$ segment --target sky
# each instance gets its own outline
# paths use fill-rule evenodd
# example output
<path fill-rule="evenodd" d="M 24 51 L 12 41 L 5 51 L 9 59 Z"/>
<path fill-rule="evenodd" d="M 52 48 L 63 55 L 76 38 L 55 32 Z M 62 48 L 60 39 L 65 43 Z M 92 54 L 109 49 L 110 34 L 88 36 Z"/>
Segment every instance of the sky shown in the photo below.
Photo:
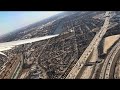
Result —
<path fill-rule="evenodd" d="M 28 25 L 44 19 L 54 15 L 63 12 L 61 11 L 0 11 L 0 36 L 4 34 L 8 33 L 15 30 Z"/>

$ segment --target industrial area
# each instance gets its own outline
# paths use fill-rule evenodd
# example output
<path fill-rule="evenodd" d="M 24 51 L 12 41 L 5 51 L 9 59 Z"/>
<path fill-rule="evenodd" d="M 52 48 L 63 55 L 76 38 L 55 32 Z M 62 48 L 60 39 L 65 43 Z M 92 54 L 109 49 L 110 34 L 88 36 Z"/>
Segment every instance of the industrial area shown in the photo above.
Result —
<path fill-rule="evenodd" d="M 0 38 L 0 43 L 13 41 L 20 40 L 28 39 L 50 35 L 59 34 L 58 36 L 44 40 L 26 44 L 20 45 L 17 46 L 9 50 L 3 51 L 7 56 L 7 57 L 3 55 L 0 54 L 0 79 L 120 79 L 120 44 L 120 11 L 67 11 L 52 17 L 46 20 L 41 21 L 20 29 L 14 32 L 12 32 Z"/>

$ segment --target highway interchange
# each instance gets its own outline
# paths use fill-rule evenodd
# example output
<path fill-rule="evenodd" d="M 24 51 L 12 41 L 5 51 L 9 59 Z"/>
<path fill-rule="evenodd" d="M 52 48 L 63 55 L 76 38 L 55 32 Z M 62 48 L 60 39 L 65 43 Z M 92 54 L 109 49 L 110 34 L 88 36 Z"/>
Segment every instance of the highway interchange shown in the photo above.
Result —
<path fill-rule="evenodd" d="M 109 21 L 111 17 L 110 16 L 110 12 L 106 12 L 105 15 L 106 16 L 104 24 L 99 32 L 94 38 L 89 45 L 80 58 L 70 72 L 67 76 L 66 78 L 69 79 L 75 79 L 80 71 L 84 72 L 83 71 L 82 69 L 84 68 L 84 64 L 89 61 L 87 60 L 90 60 L 90 57 L 89 57 L 93 50 L 93 49 L 97 47 L 100 41 L 106 32 L 109 25 Z M 82 74 L 81 72 L 80 74 Z"/>
<path fill-rule="evenodd" d="M 106 11 L 104 15 L 104 22 L 100 29 L 96 34 L 90 43 L 80 57 L 76 62 L 74 62 L 73 66 L 70 71 L 68 68 L 65 68 L 64 72 L 65 71 L 69 70 L 68 71 L 70 72 L 66 75 L 65 79 L 95 79 L 97 75 L 98 80 L 99 79 L 109 79 L 120 78 L 120 76 L 118 70 L 120 70 L 119 60 L 120 56 L 120 41 L 118 40 L 119 41 L 115 44 L 107 55 L 106 58 L 100 58 L 98 54 L 98 47 L 101 41 L 104 37 L 107 31 L 112 28 L 118 25 L 118 23 L 112 24 L 111 24 L 110 20 L 112 17 L 112 11 Z M 30 69 L 27 71 L 25 75 L 21 75 L 20 77 L 20 73 L 22 72 L 22 67 L 24 63 L 24 61 L 22 53 L 18 55 L 20 57 L 18 58 L 15 54 L 10 58 L 15 58 L 13 59 L 8 60 L 8 61 L 2 65 L 0 72 L 0 79 L 10 79 L 8 78 L 15 79 L 19 78 L 23 79 L 27 77 L 26 75 L 30 73 Z M 49 45 L 53 45 L 49 43 L 55 39 L 52 40 L 50 39 L 46 41 L 45 42 L 45 43 L 42 48 L 41 48 L 33 52 L 35 54 L 39 50 L 39 54 L 35 58 L 32 63 L 40 64 L 37 62 L 41 62 L 39 60 L 44 54 L 42 56 L 42 53 L 47 49 Z M 60 43 L 61 42 L 65 42 L 64 41 L 74 37 L 75 35 L 75 33 L 74 28 L 78 27 L 80 25 L 73 27 L 72 28 L 68 27 L 67 27 L 72 34 L 69 37 L 69 33 L 65 32 L 64 31 L 63 36 L 63 37 L 67 39 L 61 39 Z M 51 60 L 54 58 L 58 58 L 61 56 L 66 55 L 72 52 L 68 51 L 67 50 L 67 54 L 66 54 L 65 50 L 64 53 L 60 54 L 58 52 L 58 56 L 55 56 L 48 59 Z M 90 26 L 89 28 L 86 24 L 85 27 L 89 30 L 90 30 Z M 73 63 L 71 60 L 69 65 L 70 65 Z M 64 36 L 65 34 L 67 35 L 68 33 L 68 37 L 66 36 Z M 71 58 L 74 60 L 74 56 Z M 61 78 L 62 76 L 62 75 L 58 77 Z M 102 68 L 99 70 L 100 66 Z M 76 38 L 75 41 L 77 44 Z M 93 22 L 93 26 L 95 26 L 94 24 Z M 56 30 L 55 34 L 57 32 Z M 60 24 L 62 25 L 61 22 Z M 61 28 L 60 26 L 59 29 Z M 77 53 L 77 48 L 76 51 Z M 62 43 L 64 44 L 66 43 Z M 47 78 L 46 76 L 45 78 Z M 62 34 L 61 35 L 62 37 Z M 64 76 L 64 73 L 63 74 Z"/>

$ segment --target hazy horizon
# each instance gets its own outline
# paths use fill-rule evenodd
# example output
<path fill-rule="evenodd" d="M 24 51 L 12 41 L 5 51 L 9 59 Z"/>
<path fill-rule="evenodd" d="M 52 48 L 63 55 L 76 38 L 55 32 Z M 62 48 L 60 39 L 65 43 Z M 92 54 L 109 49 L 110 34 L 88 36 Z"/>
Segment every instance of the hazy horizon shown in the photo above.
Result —
<path fill-rule="evenodd" d="M 21 28 L 30 24 L 32 24 L 36 22 L 40 21 L 47 18 L 62 12 L 63 11 L 0 11 L 0 36 L 5 34 L 16 30 L 17 29 Z"/>

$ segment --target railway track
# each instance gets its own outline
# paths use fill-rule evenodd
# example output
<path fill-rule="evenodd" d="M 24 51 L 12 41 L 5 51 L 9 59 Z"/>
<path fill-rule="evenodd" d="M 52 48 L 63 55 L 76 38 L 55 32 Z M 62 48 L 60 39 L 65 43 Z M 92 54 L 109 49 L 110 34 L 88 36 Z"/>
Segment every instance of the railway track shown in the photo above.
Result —
<path fill-rule="evenodd" d="M 85 71 L 85 67 L 86 66 L 84 66 L 86 62 L 87 62 L 90 57 L 89 57 L 93 51 L 93 49 L 99 45 L 99 43 L 105 34 L 108 29 L 109 23 L 111 16 L 111 12 L 109 11 L 108 10 L 105 14 L 106 17 L 104 23 L 99 32 L 100 33 L 97 33 L 95 37 L 94 37 L 92 41 L 81 56 L 80 58 L 70 72 L 67 76 L 66 79 L 75 79 L 80 71 L 83 69 L 84 69 L 84 71 L 81 72 L 84 72 Z"/>

